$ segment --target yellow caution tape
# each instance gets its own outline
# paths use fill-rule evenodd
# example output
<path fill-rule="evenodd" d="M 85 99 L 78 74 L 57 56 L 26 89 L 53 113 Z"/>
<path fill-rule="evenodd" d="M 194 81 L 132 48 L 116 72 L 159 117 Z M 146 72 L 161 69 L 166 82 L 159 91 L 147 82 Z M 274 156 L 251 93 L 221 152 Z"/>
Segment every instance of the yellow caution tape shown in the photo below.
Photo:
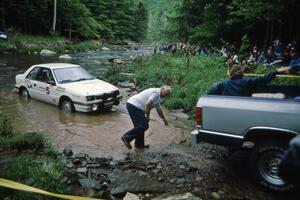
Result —
<path fill-rule="evenodd" d="M 59 198 L 63 199 L 76 200 L 96 200 L 95 198 L 91 198 L 85 197 L 76 196 L 57 194 L 49 192 L 39 189 L 32 187 L 19 183 L 12 181 L 6 179 L 0 178 L 0 186 L 13 189 L 19 190 L 36 193 Z M 100 200 L 102 199 L 97 199 Z"/>

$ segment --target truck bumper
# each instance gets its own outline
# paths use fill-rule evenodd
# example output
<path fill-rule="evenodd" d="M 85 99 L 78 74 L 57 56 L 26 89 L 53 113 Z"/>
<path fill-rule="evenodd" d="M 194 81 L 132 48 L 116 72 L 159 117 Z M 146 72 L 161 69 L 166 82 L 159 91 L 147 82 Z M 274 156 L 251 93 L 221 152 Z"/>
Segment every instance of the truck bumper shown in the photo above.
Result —
<path fill-rule="evenodd" d="M 226 133 L 217 132 L 215 131 L 211 131 L 200 129 L 196 129 L 191 132 L 191 141 L 192 145 L 194 145 L 200 143 L 201 141 L 219 145 L 224 146 L 235 148 L 241 148 L 244 140 L 244 137 L 239 135 L 234 135 Z"/>

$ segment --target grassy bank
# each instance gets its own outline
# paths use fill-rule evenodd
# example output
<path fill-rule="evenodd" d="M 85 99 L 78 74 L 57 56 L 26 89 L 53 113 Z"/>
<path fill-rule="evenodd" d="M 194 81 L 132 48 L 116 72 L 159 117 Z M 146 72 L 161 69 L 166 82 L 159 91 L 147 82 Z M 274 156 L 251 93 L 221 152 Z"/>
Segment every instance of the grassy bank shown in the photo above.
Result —
<path fill-rule="evenodd" d="M 138 82 L 138 89 L 141 90 L 150 87 L 158 87 L 165 84 L 169 85 L 173 88 L 173 92 L 170 98 L 166 99 L 163 103 L 165 106 L 171 109 L 183 108 L 188 112 L 193 111 L 198 98 L 209 90 L 213 83 L 225 78 L 228 78 L 228 69 L 222 57 L 208 56 L 194 56 L 189 58 L 189 60 L 185 57 L 181 55 L 173 56 L 169 54 L 159 55 L 158 54 L 151 57 L 145 58 L 140 58 L 120 69 L 123 72 L 130 72 L 136 74 L 132 77 L 132 81 Z M 247 73 L 265 74 L 276 69 L 277 68 L 269 68 L 262 66 L 253 66 L 250 68 L 246 68 Z M 278 77 L 272 82 L 275 84 L 300 84 L 300 78 L 294 78 Z M 108 79 L 113 82 L 126 80 L 125 78 L 117 75 L 116 70 L 113 69 L 108 71 Z"/>
<path fill-rule="evenodd" d="M 224 63 L 223 58 L 219 57 L 206 56 L 202 57 L 198 56 L 188 58 L 178 56 L 167 55 L 157 55 L 147 58 L 138 58 L 132 63 L 125 66 L 122 70 L 124 72 L 131 72 L 135 74 L 134 78 L 138 83 L 138 89 L 141 90 L 150 87 L 157 87 L 165 84 L 169 85 L 173 88 L 173 92 L 170 98 L 166 99 L 163 103 L 165 106 L 171 109 L 183 108 L 188 112 L 194 109 L 197 99 L 209 89 L 213 83 L 226 77 L 227 68 Z M 108 74 L 108 79 L 111 81 L 122 80 L 122 77 L 115 76 L 112 69 Z"/>
<path fill-rule="evenodd" d="M 54 36 L 44 36 L 22 35 L 13 35 L 8 37 L 8 41 L 0 41 L 0 54 L 10 54 L 8 53 L 17 54 L 35 54 L 39 53 L 43 49 L 47 49 L 59 53 L 63 53 L 83 51 L 96 50 L 101 49 L 102 45 L 99 41 L 85 41 L 76 43 L 72 43 L 68 40 L 66 38 Z"/>
<path fill-rule="evenodd" d="M 63 165 L 59 158 L 56 150 L 50 145 L 46 141 L 39 133 L 28 133 L 24 134 L 18 133 L 13 133 L 11 124 L 11 120 L 7 120 L 9 115 L 0 113 L 0 177 L 4 178 L 36 187 L 49 191 L 59 193 L 65 193 L 67 188 L 63 178 Z M 0 187 L 0 199 L 30 199 L 34 200 L 47 199 L 51 199 L 44 196 L 37 195 L 30 193 L 22 192 Z"/>

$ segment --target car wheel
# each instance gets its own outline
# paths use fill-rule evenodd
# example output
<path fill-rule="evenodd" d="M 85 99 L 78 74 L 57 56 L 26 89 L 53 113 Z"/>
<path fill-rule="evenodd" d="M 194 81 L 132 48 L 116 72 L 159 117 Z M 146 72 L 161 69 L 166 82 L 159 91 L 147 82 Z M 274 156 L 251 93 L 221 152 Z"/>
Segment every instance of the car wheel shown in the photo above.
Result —
<path fill-rule="evenodd" d="M 61 109 L 65 112 L 74 112 L 75 110 L 75 108 L 73 102 L 69 99 L 64 99 L 61 104 Z"/>
<path fill-rule="evenodd" d="M 250 170 L 255 181 L 262 186 L 267 189 L 275 191 L 287 191 L 293 189 L 293 185 L 286 182 L 278 175 L 279 171 L 279 165 L 282 159 L 284 153 L 288 146 L 288 142 L 276 141 L 267 141 L 259 144 L 254 148 L 250 156 L 249 163 Z"/>
<path fill-rule="evenodd" d="M 20 93 L 22 97 L 29 98 L 30 96 L 30 95 L 27 89 L 26 88 L 22 88 Z"/>

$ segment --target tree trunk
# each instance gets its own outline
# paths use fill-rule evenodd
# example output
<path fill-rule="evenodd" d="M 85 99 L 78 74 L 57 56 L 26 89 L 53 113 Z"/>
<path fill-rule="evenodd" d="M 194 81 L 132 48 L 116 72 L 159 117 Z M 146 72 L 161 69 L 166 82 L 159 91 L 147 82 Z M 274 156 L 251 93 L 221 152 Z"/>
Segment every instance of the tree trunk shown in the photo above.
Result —
<path fill-rule="evenodd" d="M 270 30 L 269 26 L 270 28 L 270 24 L 271 23 L 267 22 L 266 32 L 265 37 L 263 49 L 265 49 L 267 45 L 269 34 L 269 28 Z"/>
<path fill-rule="evenodd" d="M 52 29 L 55 33 L 56 25 L 56 17 L 57 13 L 56 15 L 57 11 L 57 0 L 54 0 L 54 8 L 53 21 L 53 25 Z"/>

